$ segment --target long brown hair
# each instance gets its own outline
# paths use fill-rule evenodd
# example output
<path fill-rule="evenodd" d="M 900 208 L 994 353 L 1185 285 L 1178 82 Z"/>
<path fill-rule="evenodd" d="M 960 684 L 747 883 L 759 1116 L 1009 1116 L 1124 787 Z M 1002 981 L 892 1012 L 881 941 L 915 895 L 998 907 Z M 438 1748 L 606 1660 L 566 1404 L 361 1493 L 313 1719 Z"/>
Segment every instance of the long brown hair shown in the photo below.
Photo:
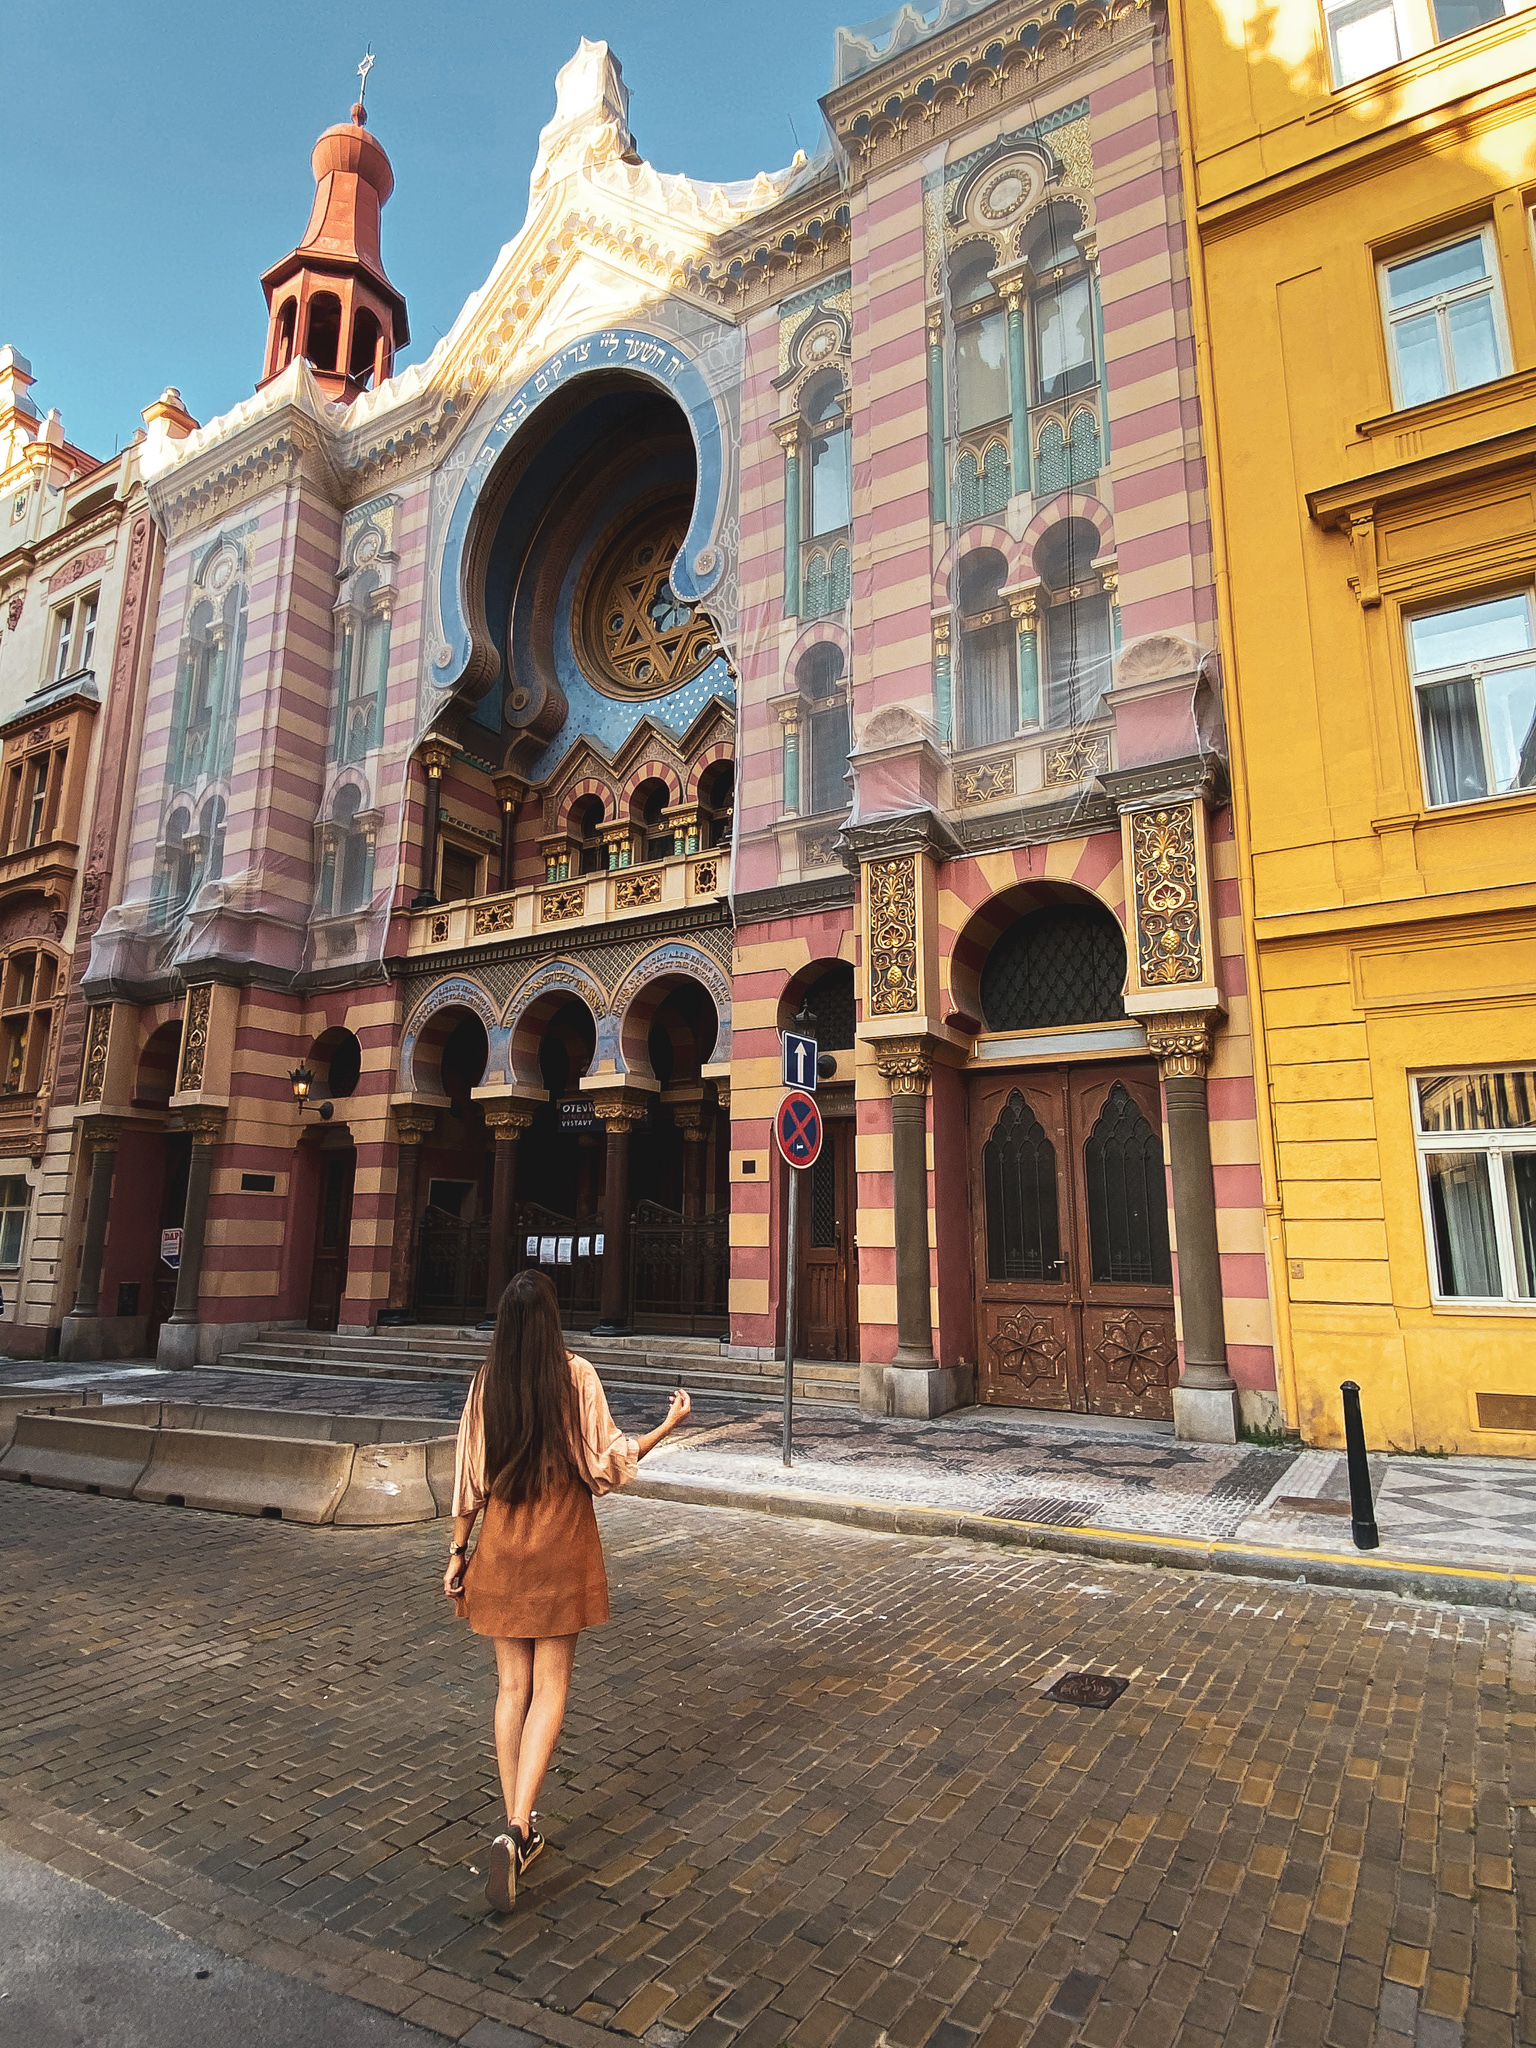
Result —
<path fill-rule="evenodd" d="M 492 1495 L 509 1505 L 534 1501 L 562 1480 L 586 1484 L 573 1452 L 580 1430 L 577 1394 L 562 1334 L 557 1296 L 549 1277 L 529 1268 L 513 1278 L 500 1299 L 492 1345 L 481 1375 L 486 1469 Z"/>

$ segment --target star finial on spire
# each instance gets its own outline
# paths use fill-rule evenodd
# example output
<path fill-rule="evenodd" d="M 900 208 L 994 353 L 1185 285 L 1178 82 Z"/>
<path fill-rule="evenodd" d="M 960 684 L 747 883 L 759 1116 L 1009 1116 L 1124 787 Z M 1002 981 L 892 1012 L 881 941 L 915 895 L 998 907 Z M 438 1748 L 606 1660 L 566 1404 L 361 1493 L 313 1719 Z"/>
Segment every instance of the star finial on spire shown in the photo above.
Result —
<path fill-rule="evenodd" d="M 359 105 L 365 103 L 367 77 L 376 60 L 370 45 L 366 51 L 364 57 L 357 68 L 360 79 Z"/>

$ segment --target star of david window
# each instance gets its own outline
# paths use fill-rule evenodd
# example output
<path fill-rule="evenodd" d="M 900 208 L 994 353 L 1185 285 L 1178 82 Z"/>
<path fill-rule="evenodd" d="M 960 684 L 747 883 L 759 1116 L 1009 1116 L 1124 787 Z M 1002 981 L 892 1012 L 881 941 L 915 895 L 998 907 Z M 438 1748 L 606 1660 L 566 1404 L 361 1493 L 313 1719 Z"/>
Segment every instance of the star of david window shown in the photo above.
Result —
<path fill-rule="evenodd" d="M 675 502 L 649 508 L 639 519 L 628 521 L 613 538 L 596 548 L 576 610 L 582 624 L 582 666 L 595 683 L 612 694 L 659 696 L 676 688 L 698 675 L 720 651 L 713 624 L 702 611 L 678 597 L 670 581 L 671 567 L 686 534 L 690 514 L 687 505 Z"/>

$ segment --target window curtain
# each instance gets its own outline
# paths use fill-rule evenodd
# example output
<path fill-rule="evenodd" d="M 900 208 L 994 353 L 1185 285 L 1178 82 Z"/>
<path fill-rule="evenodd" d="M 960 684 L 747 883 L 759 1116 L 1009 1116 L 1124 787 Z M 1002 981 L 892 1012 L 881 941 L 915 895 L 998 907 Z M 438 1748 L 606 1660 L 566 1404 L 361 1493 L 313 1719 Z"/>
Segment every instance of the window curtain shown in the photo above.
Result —
<path fill-rule="evenodd" d="M 1429 1154 L 1426 1161 L 1439 1272 L 1440 1293 L 1449 1297 L 1497 1297 L 1501 1291 L 1487 1155 L 1475 1152 Z"/>
<path fill-rule="evenodd" d="M 1489 792 L 1478 715 L 1476 687 L 1471 678 L 1420 689 L 1420 708 L 1431 803 L 1446 804 L 1486 797 Z"/>
<path fill-rule="evenodd" d="M 809 741 L 809 816 L 842 811 L 848 808 L 849 794 L 846 780 L 850 741 L 848 708 L 845 702 L 815 712 L 807 722 Z"/>
<path fill-rule="evenodd" d="M 961 745 L 968 748 L 998 743 L 1013 737 L 1018 721 L 1015 631 L 1010 622 L 997 626 L 970 631 L 962 635 L 960 685 Z"/>

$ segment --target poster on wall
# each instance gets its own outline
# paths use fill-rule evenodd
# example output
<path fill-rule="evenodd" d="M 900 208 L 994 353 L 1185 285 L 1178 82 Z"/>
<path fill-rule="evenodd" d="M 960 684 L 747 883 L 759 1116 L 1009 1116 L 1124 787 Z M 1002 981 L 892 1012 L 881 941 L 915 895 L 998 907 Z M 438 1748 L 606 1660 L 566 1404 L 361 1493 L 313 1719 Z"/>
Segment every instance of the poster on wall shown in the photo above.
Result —
<path fill-rule="evenodd" d="M 183 1229 L 179 1226 L 162 1229 L 160 1237 L 160 1258 L 162 1263 L 172 1271 L 179 1271 L 182 1257 Z"/>
<path fill-rule="evenodd" d="M 573 1253 L 573 1237 L 563 1236 L 558 1239 L 557 1264 L 568 1265 L 572 1263 Z"/>

